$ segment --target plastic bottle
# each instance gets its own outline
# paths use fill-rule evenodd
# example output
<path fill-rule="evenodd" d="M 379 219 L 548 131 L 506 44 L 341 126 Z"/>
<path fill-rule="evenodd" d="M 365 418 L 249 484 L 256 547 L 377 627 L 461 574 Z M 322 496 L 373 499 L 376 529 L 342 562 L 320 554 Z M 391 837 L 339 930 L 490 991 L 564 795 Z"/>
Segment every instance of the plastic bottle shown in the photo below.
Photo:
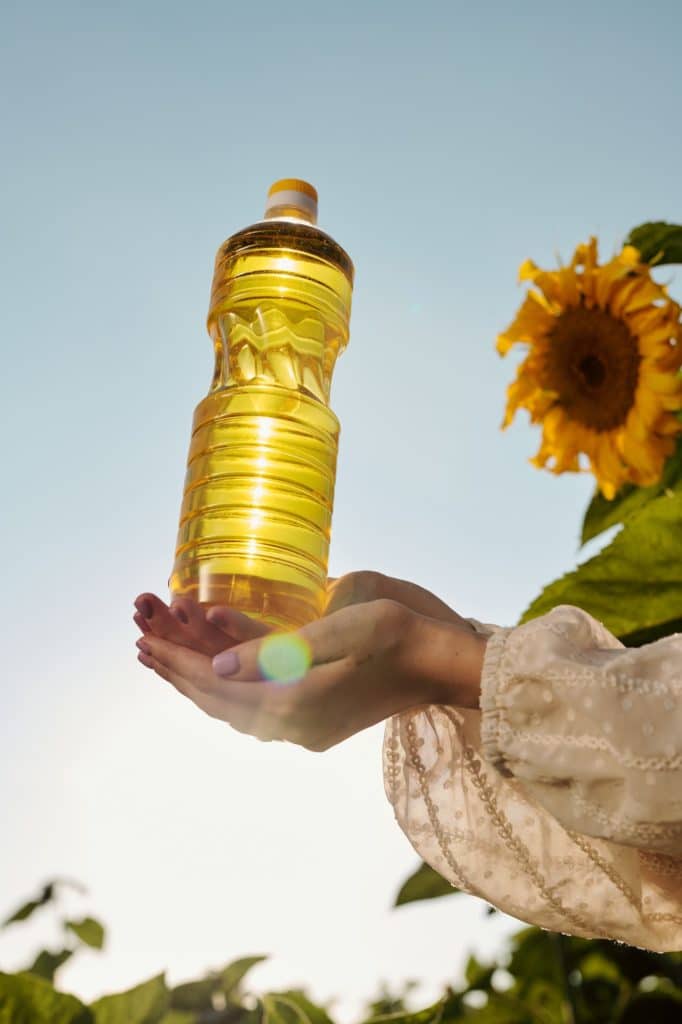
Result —
<path fill-rule="evenodd" d="M 317 226 L 317 193 L 311 185 L 296 179 L 282 179 L 269 189 L 264 219 L 230 237 L 217 252 L 207 327 L 215 348 L 215 368 L 210 390 L 194 412 L 174 566 L 169 582 L 171 596 L 188 595 L 204 605 L 227 604 L 276 627 L 294 628 L 323 614 L 339 431 L 339 421 L 328 405 L 334 363 L 347 344 L 354 268 L 346 252 Z"/>

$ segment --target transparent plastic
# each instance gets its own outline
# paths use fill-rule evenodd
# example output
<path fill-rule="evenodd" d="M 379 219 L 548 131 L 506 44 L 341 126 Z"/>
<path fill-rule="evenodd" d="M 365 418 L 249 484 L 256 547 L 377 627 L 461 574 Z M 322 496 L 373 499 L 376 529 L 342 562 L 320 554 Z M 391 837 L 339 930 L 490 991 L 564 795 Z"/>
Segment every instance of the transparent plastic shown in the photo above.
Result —
<path fill-rule="evenodd" d="M 215 351 L 215 369 L 209 393 L 195 409 L 174 564 L 169 583 L 171 596 L 188 595 L 204 605 L 227 604 L 276 627 L 295 628 L 321 615 L 324 607 L 340 422 L 328 405 L 334 362 L 347 344 L 354 268 L 348 255 L 335 241 L 292 209 L 287 216 L 260 221 L 228 239 L 217 253 L 208 324 Z"/>

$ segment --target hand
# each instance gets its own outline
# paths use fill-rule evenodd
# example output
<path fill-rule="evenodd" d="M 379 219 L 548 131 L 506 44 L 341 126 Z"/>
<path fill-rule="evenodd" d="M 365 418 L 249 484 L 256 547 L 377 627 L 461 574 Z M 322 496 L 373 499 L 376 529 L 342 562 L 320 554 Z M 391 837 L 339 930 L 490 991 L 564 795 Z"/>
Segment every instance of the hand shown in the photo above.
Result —
<path fill-rule="evenodd" d="M 414 583 L 395 578 L 373 571 L 355 571 L 338 578 L 328 580 L 328 594 L 325 615 L 342 608 L 354 604 L 381 599 L 387 599 L 398 602 L 415 612 L 442 621 L 455 623 L 463 628 L 473 630 L 472 625 L 459 615 L 436 595 Z"/>
<path fill-rule="evenodd" d="M 133 619 L 144 635 L 150 633 L 212 656 L 232 645 L 270 633 L 271 628 L 227 606 L 214 606 L 207 611 L 198 602 L 186 597 L 175 598 L 169 607 L 154 593 L 143 593 L 135 599 L 136 612 Z M 357 571 L 329 581 L 325 615 L 351 605 L 381 599 L 393 600 L 420 614 L 442 621 L 455 623 L 466 629 L 472 629 L 469 623 L 436 596 L 418 585 L 371 571 Z"/>
<path fill-rule="evenodd" d="M 423 616 L 396 602 L 382 599 L 346 607 L 291 633 L 251 640 L 213 658 L 149 632 L 139 643 L 139 660 L 167 681 L 209 715 L 227 721 L 238 730 L 265 739 L 287 740 L 319 752 L 390 716 L 426 703 L 477 706 L 485 639 L 468 628 Z M 295 646 L 308 652 L 308 666 L 296 681 L 278 682 L 264 678 L 263 664 L 275 661 L 276 645 L 283 656 Z"/>

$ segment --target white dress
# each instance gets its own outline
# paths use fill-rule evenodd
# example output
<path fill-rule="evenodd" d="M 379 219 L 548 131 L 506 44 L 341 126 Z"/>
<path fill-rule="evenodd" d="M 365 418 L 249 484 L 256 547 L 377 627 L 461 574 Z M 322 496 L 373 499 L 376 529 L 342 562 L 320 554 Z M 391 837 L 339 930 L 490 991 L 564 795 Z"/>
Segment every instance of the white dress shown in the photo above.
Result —
<path fill-rule="evenodd" d="M 682 950 L 682 633 L 636 649 L 626 648 L 591 616 L 575 607 L 561 606 L 544 616 L 511 630 L 469 621 L 488 638 L 483 668 L 480 710 L 461 710 L 437 705 L 414 709 L 388 720 L 384 745 L 385 786 L 398 822 L 421 857 L 459 888 L 479 896 L 511 915 L 545 928 L 581 936 L 611 938 L 657 951 Z"/>

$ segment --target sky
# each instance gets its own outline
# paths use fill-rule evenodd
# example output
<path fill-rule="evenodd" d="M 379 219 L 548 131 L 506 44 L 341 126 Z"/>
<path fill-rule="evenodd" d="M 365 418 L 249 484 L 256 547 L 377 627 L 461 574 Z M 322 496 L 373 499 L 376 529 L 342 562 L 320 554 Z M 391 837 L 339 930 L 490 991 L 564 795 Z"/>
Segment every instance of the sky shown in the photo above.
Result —
<path fill-rule="evenodd" d="M 523 420 L 503 435 L 498 429 L 516 357 L 500 360 L 493 344 L 521 301 L 516 269 L 527 256 L 548 267 L 594 233 L 608 257 L 640 221 L 679 218 L 681 7 L 670 3 L 400 2 L 297 3 L 19 2 L 5 0 L 0 17 L 0 216 L 4 571 L 0 803 L 0 916 L 53 874 L 80 878 L 91 894 L 72 909 L 95 912 L 110 929 L 106 954 L 85 954 L 62 971 L 61 986 L 86 998 L 136 983 L 165 968 L 174 983 L 250 952 L 272 955 L 252 976 L 255 987 L 305 985 L 319 999 L 340 995 L 346 1017 L 385 980 L 422 979 L 424 999 L 460 974 L 470 950 L 493 956 L 517 923 L 485 914 L 477 901 L 460 896 L 391 911 L 392 898 L 417 861 L 382 792 L 380 726 L 323 755 L 244 738 L 198 711 L 136 662 L 133 599 L 145 589 L 164 595 L 173 555 L 192 414 L 211 382 L 213 351 L 204 327 L 215 251 L 226 237 L 261 216 L 268 185 L 281 176 L 299 176 L 317 185 L 321 225 L 347 249 L 357 266 L 350 345 L 337 365 L 331 399 L 342 425 L 330 562 L 331 574 L 374 568 L 432 589 L 464 615 L 511 626 L 544 585 L 576 565 L 580 519 L 593 487 L 589 477 L 553 477 L 528 466 L 540 438 Z M 47 917 L 0 935 L 0 966 L 15 968 L 51 931 Z"/>

